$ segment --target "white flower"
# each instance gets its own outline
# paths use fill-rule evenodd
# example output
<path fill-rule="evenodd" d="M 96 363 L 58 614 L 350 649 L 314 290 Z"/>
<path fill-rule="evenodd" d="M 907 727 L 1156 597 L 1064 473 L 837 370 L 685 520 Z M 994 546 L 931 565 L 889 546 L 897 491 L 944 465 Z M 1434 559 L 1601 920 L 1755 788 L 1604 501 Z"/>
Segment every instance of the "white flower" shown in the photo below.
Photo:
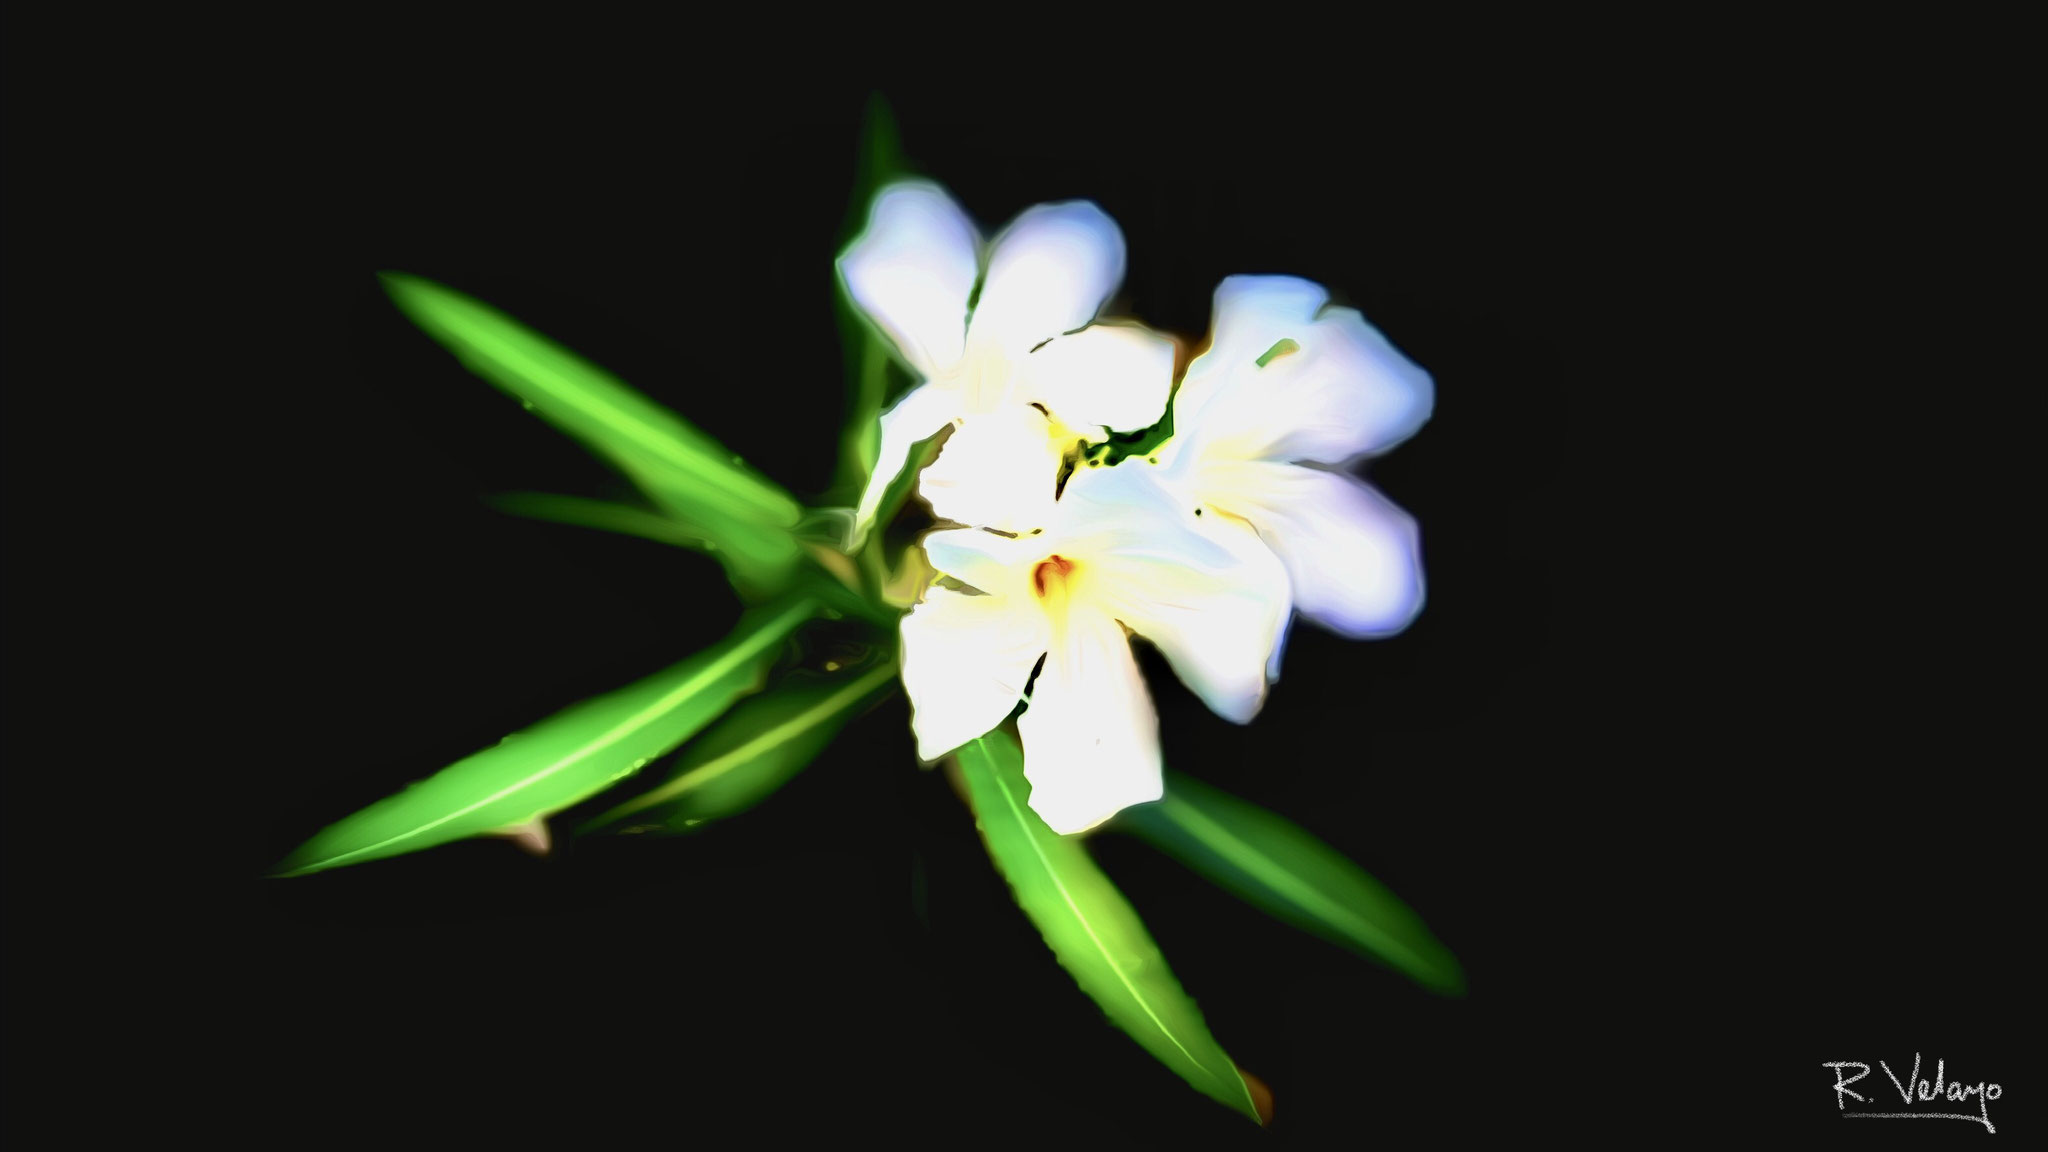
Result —
<path fill-rule="evenodd" d="M 1171 388 L 1174 354 L 1171 340 L 1136 326 L 1091 323 L 1124 274 L 1124 242 L 1114 222 L 1091 202 L 1042 204 L 1025 211 L 985 248 L 973 224 L 942 190 L 926 182 L 892 184 L 877 194 L 866 229 L 837 262 L 850 297 L 925 380 L 882 416 L 878 459 L 857 508 L 850 546 L 867 534 L 884 490 L 902 468 L 913 445 L 953 423 L 957 429 L 919 489 L 937 516 L 967 524 L 1011 528 L 1019 524 L 1017 508 L 1033 508 L 1050 500 L 1063 449 L 1079 439 L 1148 427 L 1161 418 Z"/>
<path fill-rule="evenodd" d="M 1044 660 L 1019 723 L 1032 808 L 1056 831 L 1069 834 L 1094 826 L 1127 805 L 1158 799 L 1162 793 L 1157 717 L 1126 637 L 1132 632 L 1156 644 L 1182 681 L 1225 719 L 1246 724 L 1262 706 L 1267 688 L 1266 669 L 1290 610 L 1286 573 L 1254 533 L 1203 532 L 1147 466 L 1078 469 L 1056 502 L 1042 501 L 1043 528 L 1012 537 L 980 529 L 938 529 L 923 540 L 931 565 L 966 589 L 935 584 L 902 623 L 902 671 L 921 759 L 933 760 L 1002 723 L 1020 700 L 1042 655 Z"/>
<path fill-rule="evenodd" d="M 1351 638 L 1388 636 L 1405 628 L 1421 608 L 1424 590 L 1415 519 L 1364 482 L 1334 467 L 1389 449 L 1414 433 L 1430 416 L 1435 393 L 1431 378 L 1352 309 L 1326 307 L 1328 291 L 1303 279 L 1274 276 L 1237 276 L 1224 280 L 1216 292 L 1211 347 L 1191 363 L 1173 402 L 1174 435 L 1157 453 L 1160 479 L 1182 495 L 1188 512 L 1199 507 L 1204 525 L 1248 523 L 1282 560 L 1290 576 L 1294 605 L 1307 617 Z"/>

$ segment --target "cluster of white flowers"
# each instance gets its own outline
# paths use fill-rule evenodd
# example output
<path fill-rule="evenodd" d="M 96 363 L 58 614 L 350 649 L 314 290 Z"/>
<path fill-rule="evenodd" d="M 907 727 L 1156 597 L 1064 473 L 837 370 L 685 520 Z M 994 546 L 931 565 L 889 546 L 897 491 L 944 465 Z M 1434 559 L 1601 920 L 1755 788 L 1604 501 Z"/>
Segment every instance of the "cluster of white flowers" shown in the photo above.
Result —
<path fill-rule="evenodd" d="M 1120 285 L 1125 259 L 1121 230 L 1093 203 L 1068 201 L 1029 208 L 989 243 L 941 188 L 915 181 L 883 189 L 865 230 L 838 261 L 849 294 L 923 381 L 882 417 L 879 459 L 856 513 L 855 536 L 868 532 L 882 497 L 918 442 L 953 429 L 917 486 L 942 526 L 922 540 L 936 578 L 902 623 L 902 672 L 921 758 L 932 761 L 992 729 L 1028 698 L 1019 726 L 1032 807 L 1056 832 L 1076 833 L 1162 793 L 1157 715 L 1128 643 L 1132 633 L 1157 646 L 1179 677 L 1221 717 L 1249 723 L 1276 677 L 1292 611 L 1349 637 L 1387 636 L 1407 626 L 1423 601 L 1418 536 L 1413 518 L 1340 466 L 1392 447 L 1418 430 L 1433 408 L 1433 381 L 1352 309 L 1329 307 L 1323 287 L 1289 276 L 1231 276 L 1217 288 L 1210 345 L 1173 389 L 1174 343 L 1164 335 L 1096 315 Z M 1173 436 L 1153 453 L 1105 467 L 1074 466 L 1085 446 L 1159 423 L 1172 397 Z"/>

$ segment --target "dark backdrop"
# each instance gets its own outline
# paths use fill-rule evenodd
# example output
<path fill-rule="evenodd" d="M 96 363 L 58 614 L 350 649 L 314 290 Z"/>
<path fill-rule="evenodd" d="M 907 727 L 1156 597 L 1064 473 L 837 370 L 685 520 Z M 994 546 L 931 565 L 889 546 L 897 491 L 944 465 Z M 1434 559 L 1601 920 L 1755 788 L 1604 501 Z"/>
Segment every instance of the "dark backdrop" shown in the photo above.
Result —
<path fill-rule="evenodd" d="M 1256 1140 L 1101 1020 L 1014 908 L 942 775 L 917 771 L 900 698 L 870 712 L 791 786 L 751 813 L 684 839 L 572 843 L 547 860 L 479 841 L 290 882 L 257 877 L 311 831 L 572 701 L 646 674 L 724 635 L 738 608 L 711 561 L 664 546 L 499 515 L 483 498 L 515 489 L 623 497 L 624 482 L 444 355 L 383 300 L 377 270 L 413 271 L 491 301 L 667 403 L 806 499 L 830 484 L 845 391 L 831 260 L 846 236 L 866 80 L 841 77 L 811 96 L 739 99 L 695 80 L 640 86 L 418 85 L 413 71 L 372 69 L 303 86 L 195 81 L 191 100 L 133 102 L 104 150 L 21 103 L 9 195 L 10 265 L 10 656 L 11 1114 L 58 1101 L 76 1125 L 158 1124 L 290 1144 L 317 1133 L 690 1140 L 716 1125 L 972 1142 L 1099 1131 L 1127 1141 Z M 1889 597 L 1862 586 L 1888 526 L 1932 515 L 1908 478 L 1875 514 L 1809 495 L 1837 469 L 1817 462 L 1767 474 L 1766 447 L 1817 456 L 1854 437 L 1827 419 L 1847 368 L 1815 352 L 1853 308 L 1794 280 L 1833 233 L 1806 214 L 1834 160 L 1764 132 L 1731 143 L 1725 107 L 1649 114 L 1607 94 L 1436 89 L 1389 101 L 1334 94 L 1245 109 L 1213 93 L 1063 109 L 892 91 L 906 156 L 990 229 L 1042 199 L 1092 197 L 1122 225 L 1130 251 L 1119 311 L 1196 341 L 1216 282 L 1232 272 L 1290 272 L 1323 282 L 1436 375 L 1437 415 L 1367 475 L 1421 521 L 1430 599 L 1403 636 L 1355 644 L 1300 626 L 1268 709 L 1247 729 L 1212 717 L 1147 653 L 1169 765 L 1270 806 L 1347 852 L 1415 906 L 1466 964 L 1471 994 L 1448 1001 L 1254 913 L 1132 840 L 1093 840 L 1229 1052 L 1277 1094 L 1276 1134 L 1321 1143 L 1743 1128 L 1759 1115 L 1834 1134 L 1825 1060 L 1942 1057 L 1988 1079 L 2009 1073 L 2016 840 L 2003 836 L 1966 737 L 1944 722 L 1944 653 L 1869 640 Z M 118 240 L 88 249 L 31 226 L 30 206 L 112 221 Z M 1853 370 L 1876 393 L 1910 384 L 1906 366 L 1865 352 Z M 118 179 L 66 182 L 62 160 L 90 152 Z M 93 458 L 96 420 L 143 446 Z"/>

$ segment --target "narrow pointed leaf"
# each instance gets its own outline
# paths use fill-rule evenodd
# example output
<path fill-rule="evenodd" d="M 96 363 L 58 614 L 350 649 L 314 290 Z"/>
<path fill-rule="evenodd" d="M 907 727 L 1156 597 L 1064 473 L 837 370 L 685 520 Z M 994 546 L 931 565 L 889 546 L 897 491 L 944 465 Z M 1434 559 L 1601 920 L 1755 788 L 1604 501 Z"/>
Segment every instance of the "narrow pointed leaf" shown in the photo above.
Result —
<path fill-rule="evenodd" d="M 1027 805 L 1029 787 L 1023 776 L 1021 751 L 1013 737 L 1000 729 L 962 747 L 957 756 L 985 843 L 1019 903 L 1067 971 L 1112 1020 L 1150 1053 L 1202 1092 L 1258 1123 L 1258 1113 L 1247 1086 L 1207 1028 L 1199 1009 L 1182 989 L 1132 907 L 1088 855 L 1080 840 L 1054 834 Z"/>
<path fill-rule="evenodd" d="M 694 505 L 690 493 L 663 488 L 644 478 L 639 482 L 663 513 L 677 524 L 685 538 L 702 542 L 690 545 L 709 554 L 724 567 L 736 589 L 751 602 L 759 603 L 786 590 L 789 575 L 803 557 L 799 543 L 787 530 L 742 522 L 709 508 Z"/>
<path fill-rule="evenodd" d="M 501 511 L 528 518 L 607 531 L 691 549 L 704 549 L 706 539 L 671 517 L 623 504 L 563 494 L 520 492 L 493 497 L 489 502 Z"/>
<path fill-rule="evenodd" d="M 843 282 L 834 274 L 836 309 L 846 352 L 849 381 L 848 402 L 834 491 L 847 504 L 856 501 L 875 463 L 879 442 L 879 417 L 891 390 L 891 357 L 875 329 L 864 320 L 845 292 Z M 852 195 L 840 245 L 842 249 L 862 232 L 876 191 L 907 174 L 908 168 L 901 154 L 895 120 L 884 98 L 874 93 L 865 112 Z"/>
<path fill-rule="evenodd" d="M 878 335 L 856 312 L 841 286 L 836 310 L 847 354 L 849 383 L 846 414 L 834 484 L 834 495 L 850 505 L 859 495 L 875 463 L 879 449 L 880 430 L 879 419 L 890 389 L 890 358 Z"/>
<path fill-rule="evenodd" d="M 797 550 L 788 536 L 802 507 L 786 492 L 742 464 L 712 438 L 607 373 L 487 305 L 437 283 L 411 275 L 387 272 L 381 278 L 394 303 L 417 325 L 452 352 L 470 370 L 526 404 L 531 410 L 612 462 L 639 485 L 651 499 L 734 557 L 730 564 L 749 577 L 762 577 L 796 559 Z"/>
<path fill-rule="evenodd" d="M 501 511 L 538 520 L 605 531 L 694 550 L 707 551 L 723 557 L 702 530 L 676 518 L 623 504 L 562 494 L 525 492 L 497 495 L 488 501 Z M 791 537 L 812 563 L 801 569 L 779 568 L 773 589 L 789 596 L 811 596 L 831 610 L 893 628 L 900 613 L 871 601 L 857 589 L 861 578 L 854 560 L 829 547 L 797 537 Z M 757 594 L 770 589 L 745 581 L 741 573 L 727 566 L 736 583 Z"/>
<path fill-rule="evenodd" d="M 658 785 L 579 826 L 578 834 L 608 829 L 629 832 L 682 832 L 708 821 L 734 815 L 760 802 L 792 778 L 826 748 L 842 726 L 882 696 L 897 680 L 893 657 L 873 666 L 839 675 L 797 672 L 767 691 L 742 702 L 703 735 L 687 746 Z"/>
<path fill-rule="evenodd" d="M 322 830 L 278 866 L 276 875 L 298 875 L 405 853 L 530 822 L 594 795 L 700 731 L 739 698 L 758 689 L 787 636 L 816 610 L 812 602 L 804 600 L 750 613 L 726 640 L 672 667 L 612 693 L 572 706 Z"/>
<path fill-rule="evenodd" d="M 1462 995 L 1465 980 L 1456 957 L 1430 933 L 1419 917 L 1373 877 L 1300 827 L 1263 808 L 1176 773 L 1169 778 L 1162 801 L 1127 808 L 1112 827 L 1130 831 L 1207 878 L 1275 917 L 1392 967 L 1434 991 Z"/>

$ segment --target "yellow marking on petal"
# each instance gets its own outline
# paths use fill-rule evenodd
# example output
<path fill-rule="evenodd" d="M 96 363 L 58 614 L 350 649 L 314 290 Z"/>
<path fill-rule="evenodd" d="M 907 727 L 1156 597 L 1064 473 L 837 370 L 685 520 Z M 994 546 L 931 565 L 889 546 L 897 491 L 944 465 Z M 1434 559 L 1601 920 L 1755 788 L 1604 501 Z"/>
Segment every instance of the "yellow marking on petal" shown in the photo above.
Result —
<path fill-rule="evenodd" d="M 951 374 L 960 388 L 967 415 L 984 414 L 995 410 L 1009 394 L 1013 367 L 1000 352 L 986 348 L 975 348 L 963 357 Z"/>

